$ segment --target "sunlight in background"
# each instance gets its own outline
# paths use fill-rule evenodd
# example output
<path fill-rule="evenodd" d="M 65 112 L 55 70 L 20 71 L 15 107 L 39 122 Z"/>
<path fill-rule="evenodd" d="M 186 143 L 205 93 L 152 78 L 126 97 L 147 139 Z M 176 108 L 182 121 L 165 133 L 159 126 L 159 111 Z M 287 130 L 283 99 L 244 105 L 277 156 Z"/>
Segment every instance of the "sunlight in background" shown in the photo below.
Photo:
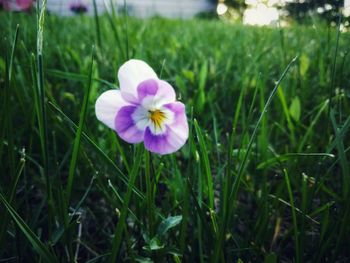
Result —
<path fill-rule="evenodd" d="M 344 3 L 344 8 L 345 6 L 344 11 L 344 16 L 350 16 L 350 0 L 345 0 Z"/>
<path fill-rule="evenodd" d="M 274 7 L 277 4 L 282 4 L 292 0 L 245 0 L 245 2 L 248 6 L 244 12 L 243 19 L 243 24 L 256 25 L 268 25 L 273 24 L 277 22 L 279 18 L 279 14 L 278 9 Z M 228 7 L 222 2 L 217 5 L 216 11 L 218 15 L 224 15 L 228 11 Z"/>
<path fill-rule="evenodd" d="M 279 19 L 279 11 L 276 7 L 277 4 L 281 6 L 288 2 L 293 2 L 293 0 L 244 0 L 248 7 L 244 12 L 243 19 L 243 24 L 254 25 L 272 25 L 277 23 Z M 228 7 L 223 3 L 219 3 L 217 7 L 217 15 L 224 15 L 228 11 Z M 345 17 L 350 16 L 350 0 L 344 0 L 344 6 L 343 13 Z M 316 10 L 320 14 L 333 8 L 330 4 L 325 4 L 324 7 L 320 7 Z"/>
<path fill-rule="evenodd" d="M 223 15 L 227 12 L 228 8 L 224 3 L 219 3 L 217 6 L 217 14 L 219 15 Z"/>
<path fill-rule="evenodd" d="M 277 4 L 282 5 L 287 2 L 291 2 L 293 0 L 246 0 L 245 2 L 248 6 L 244 13 L 243 22 L 244 24 L 255 25 L 269 25 L 276 24 L 279 19 L 279 10 L 275 7 Z"/>
<path fill-rule="evenodd" d="M 243 22 L 244 24 L 255 25 L 268 25 L 278 21 L 279 17 L 279 14 L 277 8 L 273 7 L 268 7 L 270 6 L 260 3 L 256 5 L 246 9 L 244 13 Z"/>

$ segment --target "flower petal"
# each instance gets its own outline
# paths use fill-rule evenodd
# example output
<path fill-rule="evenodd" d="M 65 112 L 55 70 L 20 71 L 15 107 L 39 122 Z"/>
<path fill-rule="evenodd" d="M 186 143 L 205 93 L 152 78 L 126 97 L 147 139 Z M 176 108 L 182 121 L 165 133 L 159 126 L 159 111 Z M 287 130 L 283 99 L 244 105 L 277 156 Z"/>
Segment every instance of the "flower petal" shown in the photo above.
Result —
<path fill-rule="evenodd" d="M 115 128 L 119 136 L 124 140 L 129 143 L 138 143 L 143 141 L 144 135 L 144 131 L 140 130 L 136 125 L 135 122 L 132 117 L 133 113 L 137 110 L 137 106 L 123 106 L 118 112 L 116 117 L 115 118 Z"/>
<path fill-rule="evenodd" d="M 118 73 L 118 77 L 123 98 L 126 100 L 134 103 L 138 103 L 137 94 L 137 88 L 139 84 L 145 80 L 152 79 L 158 79 L 157 75 L 151 67 L 145 62 L 140 60 L 132 59 L 123 64 L 119 69 Z"/>
<path fill-rule="evenodd" d="M 149 151 L 161 154 L 167 154 L 172 153 L 180 149 L 184 145 L 187 140 L 188 136 L 188 127 L 187 118 L 185 112 L 185 106 L 180 102 L 176 102 L 165 105 L 168 109 L 174 113 L 174 121 L 171 125 L 166 125 L 166 131 L 161 134 L 153 134 L 150 128 L 146 128 L 144 138 L 144 142 L 145 146 Z"/>
<path fill-rule="evenodd" d="M 95 106 L 95 113 L 97 117 L 98 121 L 99 120 L 109 127 L 115 130 L 115 118 L 120 108 L 124 106 L 129 105 L 122 97 L 120 91 L 115 89 L 116 90 L 109 90 L 101 94 L 96 101 Z"/>
<path fill-rule="evenodd" d="M 18 7 L 22 10 L 27 10 L 32 6 L 33 2 L 33 0 L 16 0 L 16 3 Z"/>
<path fill-rule="evenodd" d="M 165 108 L 167 108 L 174 113 L 174 120 L 172 124 L 168 125 L 169 129 L 171 129 L 177 135 L 179 144 L 180 143 L 185 144 L 185 143 L 188 138 L 189 134 L 189 130 L 187 118 L 185 110 L 185 105 L 182 103 L 177 101 L 172 103 L 164 105 Z"/>
<path fill-rule="evenodd" d="M 167 125 L 172 124 L 174 121 L 174 116 L 175 116 L 174 112 L 165 107 L 162 107 L 158 110 L 163 114 L 164 118 L 162 120 L 156 123 L 150 120 L 149 122 L 149 126 L 151 133 L 155 135 L 159 135 L 165 133 L 167 129 Z"/>
<path fill-rule="evenodd" d="M 165 81 L 157 79 L 148 79 L 139 84 L 138 88 L 137 86 L 138 100 L 147 108 L 157 108 L 163 105 L 168 103 L 175 102 L 176 98 L 175 92 L 173 88 L 170 84 Z"/>
<path fill-rule="evenodd" d="M 157 93 L 158 89 L 158 81 L 160 80 L 153 79 L 149 79 L 140 83 L 137 88 L 138 98 L 141 103 L 143 99 L 148 96 L 153 96 Z"/>
<path fill-rule="evenodd" d="M 149 116 L 149 112 L 143 107 L 139 105 L 132 114 L 132 118 L 136 126 L 139 130 L 144 131 L 146 128 L 150 123 Z"/>
<path fill-rule="evenodd" d="M 176 95 L 174 90 L 172 86 L 167 82 L 163 80 L 159 80 L 158 83 L 158 90 L 155 96 L 158 104 L 161 105 L 163 105 L 167 103 L 175 102 L 176 100 Z"/>

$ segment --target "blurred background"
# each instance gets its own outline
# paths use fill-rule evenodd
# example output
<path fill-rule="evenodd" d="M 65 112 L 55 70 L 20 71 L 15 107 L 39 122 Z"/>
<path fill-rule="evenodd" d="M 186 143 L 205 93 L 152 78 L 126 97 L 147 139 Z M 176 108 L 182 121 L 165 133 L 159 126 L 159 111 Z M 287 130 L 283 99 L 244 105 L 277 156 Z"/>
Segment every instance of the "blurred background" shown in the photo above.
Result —
<path fill-rule="evenodd" d="M 114 12 L 121 13 L 127 10 L 128 15 L 142 18 L 156 16 L 175 18 L 185 18 L 198 17 L 212 19 L 220 19 L 252 25 L 281 25 L 283 26 L 294 23 L 313 23 L 315 19 L 319 19 L 335 25 L 338 18 L 338 14 L 343 14 L 343 20 L 342 27 L 349 27 L 350 4 L 350 0 L 128 0 L 124 1 L 110 0 L 50 0 L 47 4 L 47 10 L 53 13 L 66 16 L 78 14 L 84 14 L 93 15 L 96 11 L 99 15 L 105 12 Z M 1 9 L 15 11 L 23 11 L 30 12 L 36 5 L 34 0 L 0 0 Z"/>

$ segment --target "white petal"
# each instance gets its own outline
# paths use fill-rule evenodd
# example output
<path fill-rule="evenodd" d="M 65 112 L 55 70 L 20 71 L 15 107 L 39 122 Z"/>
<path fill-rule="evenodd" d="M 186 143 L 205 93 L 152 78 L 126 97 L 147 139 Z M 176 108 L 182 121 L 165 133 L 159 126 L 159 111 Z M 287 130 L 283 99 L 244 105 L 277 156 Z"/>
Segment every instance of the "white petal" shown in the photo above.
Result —
<path fill-rule="evenodd" d="M 138 107 L 134 112 L 132 115 L 132 119 L 134 120 L 136 127 L 143 132 L 150 123 L 148 110 L 141 106 L 138 106 Z"/>
<path fill-rule="evenodd" d="M 98 120 L 99 120 L 105 124 L 109 127 L 115 130 L 115 123 L 114 125 L 116 115 L 121 107 L 129 105 L 129 103 L 125 101 L 121 95 L 121 91 L 114 89 L 116 90 L 109 90 L 101 94 L 96 101 L 95 106 L 95 112 Z"/>
<path fill-rule="evenodd" d="M 120 87 L 121 92 L 123 97 L 129 101 L 133 102 L 137 102 L 137 86 L 142 82 L 149 79 L 158 79 L 157 75 L 154 71 L 148 64 L 141 60 L 131 59 L 125 63 L 120 67 L 118 72 L 118 76 Z"/>

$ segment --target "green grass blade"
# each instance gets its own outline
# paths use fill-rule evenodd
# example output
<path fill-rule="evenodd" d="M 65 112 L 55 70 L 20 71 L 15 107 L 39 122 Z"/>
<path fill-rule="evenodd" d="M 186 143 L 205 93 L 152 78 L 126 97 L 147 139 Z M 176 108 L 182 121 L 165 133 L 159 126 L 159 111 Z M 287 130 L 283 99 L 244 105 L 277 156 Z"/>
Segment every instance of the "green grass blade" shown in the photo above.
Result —
<path fill-rule="evenodd" d="M 213 180 L 211 172 L 210 164 L 209 160 L 205 141 L 200 128 L 196 119 L 194 119 L 194 125 L 196 132 L 198 141 L 202 155 L 202 158 L 206 176 L 207 182 L 207 188 L 209 201 L 209 205 L 210 209 L 214 209 L 214 197 Z"/>
<path fill-rule="evenodd" d="M 124 9 L 123 7 L 124 14 L 123 19 L 124 17 L 124 23 L 125 45 L 126 60 L 129 60 L 129 43 L 128 26 L 128 7 L 126 1 L 127 0 L 124 0 Z"/>
<path fill-rule="evenodd" d="M 37 86 L 35 88 L 39 89 L 34 93 L 37 98 L 35 98 L 39 107 L 37 109 L 37 115 L 39 127 L 39 131 L 42 153 L 45 181 L 46 179 L 46 191 L 48 206 L 48 232 L 50 238 L 53 222 L 53 203 L 52 196 L 51 181 L 49 173 L 49 147 L 47 115 L 46 109 L 45 98 L 44 74 L 43 63 L 43 48 L 44 34 L 45 16 L 47 0 L 43 0 L 41 6 L 40 10 L 40 14 L 38 14 L 37 29 L 37 47 L 36 60 L 37 64 L 36 73 Z"/>
<path fill-rule="evenodd" d="M 124 203 L 122 207 L 120 215 L 113 240 L 111 250 L 111 254 L 109 258 L 109 262 L 111 263 L 115 263 L 117 259 L 117 257 L 122 240 L 122 236 L 128 212 L 129 203 L 131 198 L 132 190 L 133 187 L 135 183 L 136 178 L 138 174 L 139 169 L 141 165 L 142 155 L 143 150 L 141 146 L 137 147 L 137 151 L 134 165 L 133 165 L 127 190 L 126 194 L 124 198 Z"/>
<path fill-rule="evenodd" d="M 228 220 L 230 216 L 233 206 L 234 201 L 236 198 L 243 174 L 244 170 L 245 170 L 247 161 L 250 153 L 251 148 L 255 139 L 258 129 L 268 108 L 271 103 L 274 96 L 280 84 L 297 58 L 295 56 L 287 66 L 279 79 L 267 100 L 260 116 L 255 126 L 244 156 L 242 161 L 239 167 L 238 173 L 233 185 L 232 189 L 229 195 L 227 204 L 231 204 L 226 214 L 225 214 L 223 223 L 221 227 L 220 234 L 215 246 L 214 253 L 213 262 L 218 262 L 220 254 L 220 250 L 222 249 L 222 243 L 224 239 L 225 234 Z"/>
<path fill-rule="evenodd" d="M 336 69 L 336 64 L 338 51 L 339 45 L 340 34 L 341 28 L 340 30 L 342 17 L 340 12 L 338 15 L 339 16 L 338 21 L 337 32 L 335 49 L 334 53 L 332 70 L 331 81 L 329 95 L 329 100 L 328 113 L 329 115 L 332 107 L 332 95 L 334 90 L 334 86 Z"/>
<path fill-rule="evenodd" d="M 32 245 L 36 251 L 45 261 L 46 262 L 59 262 L 56 257 L 52 254 L 44 243 L 36 236 L 25 222 L 17 213 L 12 207 L 6 200 L 2 193 L 0 191 L 0 200 L 3 204 L 11 216 L 14 221 L 15 222 Z"/>
<path fill-rule="evenodd" d="M 118 174 L 120 176 L 122 181 L 127 185 L 128 183 L 128 179 L 127 177 L 120 169 L 108 156 L 88 135 L 84 132 L 82 134 L 84 139 L 96 150 L 111 167 L 113 167 Z M 79 128 L 78 127 L 60 108 L 51 102 L 49 102 L 49 104 L 53 110 L 57 112 L 75 129 Z M 140 198 L 142 199 L 144 198 L 144 194 L 140 192 L 137 188 L 133 186 L 133 190 L 136 195 Z"/>
<path fill-rule="evenodd" d="M 290 131 L 291 135 L 290 137 L 291 139 L 291 143 L 293 147 L 295 144 L 295 134 L 294 129 L 295 131 L 294 125 L 291 118 L 287 104 L 283 90 L 284 89 L 279 89 L 277 93 L 281 103 L 283 111 L 287 121 L 288 127 Z"/>
<path fill-rule="evenodd" d="M 262 120 L 269 107 L 276 92 L 277 91 L 280 84 L 288 72 L 291 67 L 294 63 L 296 61 L 297 57 L 296 57 L 292 59 L 292 60 L 287 66 L 282 74 L 280 78 L 277 82 L 269 97 L 257 122 L 254 128 L 252 135 L 248 144 L 247 149 L 242 162 L 239 167 L 238 174 L 233 186 L 232 193 L 231 191 L 229 200 L 232 202 L 236 197 L 239 186 L 240 185 L 241 177 L 246 166 L 246 163 L 248 159 L 250 152 L 252 146 L 259 127 Z"/>
<path fill-rule="evenodd" d="M 100 25 L 98 12 L 97 7 L 96 0 L 93 0 L 94 15 L 95 23 L 96 34 L 98 47 L 101 49 L 102 47 L 101 34 L 100 29 Z"/>
<path fill-rule="evenodd" d="M 145 151 L 144 154 L 145 171 L 146 183 L 146 191 L 147 203 L 148 223 L 148 228 L 149 234 L 152 238 L 155 234 L 154 229 L 154 224 L 155 218 L 154 213 L 153 194 L 153 186 L 151 178 L 150 159 L 150 153 L 147 151 Z"/>
<path fill-rule="evenodd" d="M 314 130 L 314 127 L 320 118 L 322 113 L 326 110 L 327 106 L 329 103 L 329 99 L 328 99 L 322 103 L 322 105 L 314 118 L 310 124 L 298 147 L 298 152 L 302 152 L 303 149 L 309 138 Z"/>
<path fill-rule="evenodd" d="M 19 179 L 23 171 L 25 164 L 25 159 L 26 158 L 22 157 L 15 177 L 9 192 L 8 197 L 8 203 L 11 204 L 14 198 L 16 190 L 18 185 Z M 8 224 L 8 215 L 5 211 L 5 213 L 1 215 L 0 226 L 0 244 L 1 246 L 4 240 L 5 240 L 5 236 L 4 234 L 6 230 L 6 228 Z"/>
<path fill-rule="evenodd" d="M 80 114 L 79 124 L 74 141 L 72 156 L 70 164 L 68 178 L 68 182 L 66 192 L 67 205 L 68 203 L 69 205 L 73 185 L 74 177 L 75 172 L 76 168 L 80 145 L 82 137 L 83 129 L 87 113 L 87 110 L 89 99 L 91 89 L 92 79 L 93 67 L 94 63 L 93 52 L 95 51 L 92 51 L 91 62 L 89 78 L 89 83 L 87 89 L 86 89 Z"/>
<path fill-rule="evenodd" d="M 349 178 L 350 172 L 349 163 L 346 156 L 344 144 L 342 140 L 343 139 L 340 135 L 340 132 L 338 131 L 338 127 L 336 122 L 333 110 L 331 110 L 330 115 L 330 117 L 334 132 L 336 137 L 335 136 L 335 141 L 337 146 L 337 150 L 339 157 L 340 165 L 342 170 L 343 178 L 343 182 L 342 186 L 343 188 L 343 197 L 345 201 L 348 196 L 349 196 L 350 180 L 350 176 Z"/>
<path fill-rule="evenodd" d="M 291 206 L 291 210 L 292 214 L 294 231 L 295 239 L 295 243 L 296 259 L 296 263 L 302 262 L 301 261 L 300 247 L 299 238 L 298 226 L 297 221 L 296 212 L 293 195 L 290 182 L 288 172 L 287 174 L 287 170 L 284 169 L 284 175 L 286 183 L 290 201 Z"/>
<path fill-rule="evenodd" d="M 14 56 L 16 49 L 18 40 L 19 30 L 19 26 L 17 23 L 14 39 L 12 46 L 10 59 L 9 64 L 9 68 L 8 72 L 9 76 L 8 77 L 9 83 L 11 83 L 13 70 L 13 66 Z"/>

